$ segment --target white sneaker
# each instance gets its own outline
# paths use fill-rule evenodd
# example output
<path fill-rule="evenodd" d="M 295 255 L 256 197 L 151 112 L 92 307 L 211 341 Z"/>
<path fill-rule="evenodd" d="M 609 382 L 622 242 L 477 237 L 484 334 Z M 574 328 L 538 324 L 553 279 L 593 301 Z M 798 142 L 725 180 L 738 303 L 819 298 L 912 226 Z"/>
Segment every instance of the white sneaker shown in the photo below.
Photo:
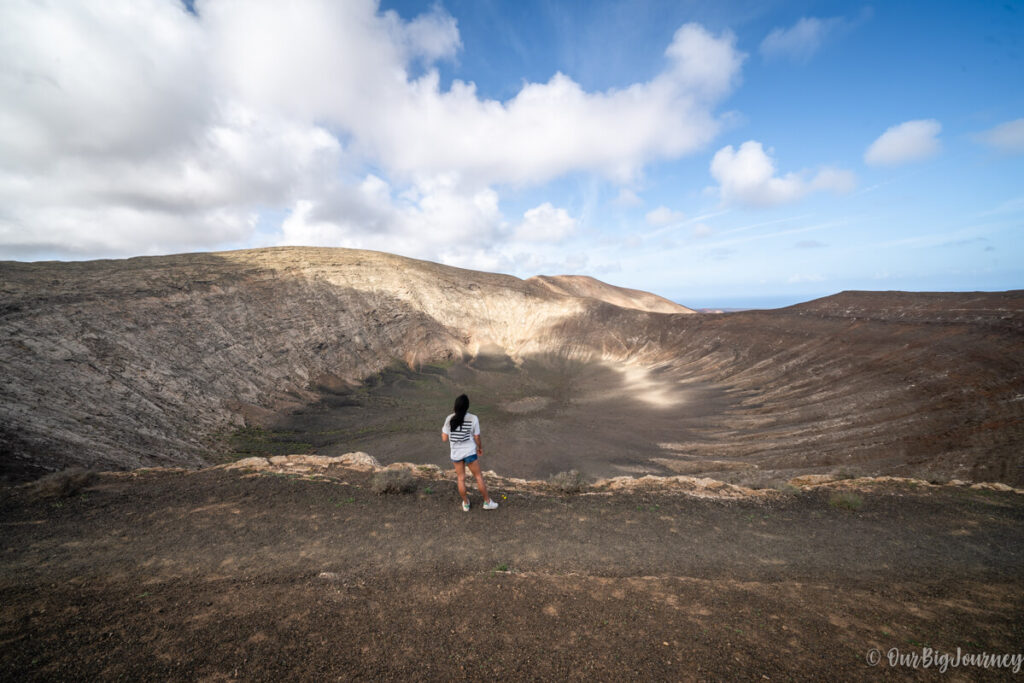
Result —
<path fill-rule="evenodd" d="M 499 507 L 498 503 L 497 503 L 492 500 L 485 502 L 482 506 L 484 510 L 491 510 L 495 509 Z"/>
<path fill-rule="evenodd" d="M 463 502 L 462 504 L 462 508 L 463 512 L 469 512 L 470 510 L 470 503 L 468 502 Z M 486 508 L 486 503 L 484 507 Z"/>

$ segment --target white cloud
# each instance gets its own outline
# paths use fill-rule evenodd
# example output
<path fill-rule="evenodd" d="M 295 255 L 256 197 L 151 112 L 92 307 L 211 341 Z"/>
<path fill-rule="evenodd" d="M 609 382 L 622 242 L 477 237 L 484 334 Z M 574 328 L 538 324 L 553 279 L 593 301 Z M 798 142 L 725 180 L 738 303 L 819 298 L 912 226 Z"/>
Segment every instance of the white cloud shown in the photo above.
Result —
<path fill-rule="evenodd" d="M 523 273 L 542 274 L 578 274 L 586 269 L 594 273 L 601 271 L 613 273 L 616 269 L 616 264 L 607 264 L 603 266 L 591 264 L 588 255 L 583 252 L 577 252 L 560 255 L 553 255 L 546 251 L 536 251 L 514 253 L 512 259 L 516 269 Z"/>
<path fill-rule="evenodd" d="M 847 170 L 839 169 L 832 167 L 823 167 L 818 172 L 809 182 L 808 186 L 811 191 L 831 191 L 840 194 L 850 193 L 856 187 L 856 178 L 854 174 Z"/>
<path fill-rule="evenodd" d="M 215 249 L 227 242 L 243 240 L 253 232 L 258 221 L 257 213 L 232 208 L 174 212 L 148 211 L 122 205 L 98 207 L 76 206 L 37 207 L 32 210 L 16 209 L 9 216 L 0 218 L 0 249 L 10 258 L 35 259 L 40 254 L 58 253 L 63 256 L 86 257 L 98 255 L 124 255 L 157 254 L 175 250 Z M 45 229 L 26 230 L 29 221 Z"/>
<path fill-rule="evenodd" d="M 455 19 L 449 15 L 438 5 L 434 5 L 430 11 L 417 17 L 406 23 L 393 11 L 386 12 L 385 17 L 395 42 L 403 47 L 406 60 L 420 59 L 429 64 L 437 60 L 453 58 L 462 44 Z"/>
<path fill-rule="evenodd" d="M 554 207 L 550 202 L 546 202 L 525 212 L 523 220 L 515 230 L 515 235 L 519 240 L 535 242 L 560 242 L 572 234 L 576 230 L 577 221 L 570 216 L 565 209 Z"/>
<path fill-rule="evenodd" d="M 624 207 L 633 207 L 642 206 L 645 202 L 633 190 L 626 188 L 621 188 L 616 198 L 612 200 L 612 203 L 617 206 Z"/>
<path fill-rule="evenodd" d="M 280 244 L 331 246 L 379 250 L 463 266 L 494 270 L 507 267 L 508 261 L 489 248 L 503 227 L 496 192 L 488 188 L 472 191 L 460 186 L 456 176 L 440 176 L 418 184 L 396 196 L 387 182 L 376 176 L 368 175 L 358 186 L 338 185 L 320 201 L 300 200 L 283 224 Z"/>
<path fill-rule="evenodd" d="M 687 24 L 678 31 L 667 52 L 669 67 L 652 80 L 620 90 L 589 94 L 565 74 L 557 73 L 547 83 L 528 83 L 508 102 L 480 100 L 473 85 L 456 81 L 448 92 L 441 92 L 436 71 L 404 86 L 393 102 L 382 102 L 380 107 L 361 106 L 339 115 L 340 122 L 352 130 L 368 151 L 396 173 L 407 175 L 455 170 L 486 183 L 537 183 L 579 169 L 599 172 L 617 180 L 629 180 L 649 160 L 677 157 L 696 150 L 708 143 L 721 127 L 708 108 L 729 90 L 737 74 L 742 57 L 735 51 L 731 34 L 715 38 L 699 27 Z"/>
<path fill-rule="evenodd" d="M 731 33 L 713 34 L 695 23 L 681 26 L 664 52 L 664 67 L 649 79 L 601 92 L 589 92 L 561 72 L 542 83 L 525 83 L 515 96 L 503 102 L 481 98 L 473 84 L 457 81 L 443 91 L 434 63 L 457 56 L 462 43 L 455 19 L 438 6 L 410 21 L 380 9 L 376 0 L 278 2 L 274 0 L 198 0 L 194 16 L 179 3 L 165 0 L 85 0 L 75 3 L 1 3 L 0 12 L 0 184 L 0 254 L 115 255 L 180 250 L 243 243 L 252 237 L 259 211 L 291 209 L 281 240 L 380 248 L 426 257 L 489 260 L 451 243 L 474 233 L 477 245 L 525 238 L 536 228 L 527 216 L 518 230 L 506 229 L 495 187 L 504 184 L 539 184 L 572 171 L 594 172 L 627 183 L 650 161 L 680 157 L 708 145 L 722 125 L 713 108 L 735 87 L 743 59 Z M 539 206 L 531 220 L 548 220 L 548 236 L 576 226 L 562 209 Z M 640 203 L 635 193 L 622 192 L 622 202 Z"/>
<path fill-rule="evenodd" d="M 0 22 L 5 27 L 0 45 L 0 62 L 4 65 L 0 86 L 1 144 L 5 166 L 47 170 L 65 157 L 143 159 L 183 145 L 201 133 L 214 105 L 204 62 L 205 38 L 196 22 L 188 20 L 182 6 L 156 0 L 142 0 L 138 2 L 62 3 L 55 7 L 40 3 L 1 3 Z"/>
<path fill-rule="evenodd" d="M 701 239 L 711 236 L 714 233 L 711 227 L 704 223 L 699 223 L 694 226 L 692 233 L 693 237 Z"/>
<path fill-rule="evenodd" d="M 786 58 L 799 62 L 805 62 L 820 48 L 826 36 L 842 23 L 842 18 L 832 18 L 822 19 L 811 17 L 800 18 L 792 27 L 786 29 L 776 28 L 765 37 L 760 46 L 760 51 L 763 57 L 771 59 Z"/>
<path fill-rule="evenodd" d="M 802 174 L 793 173 L 777 176 L 774 162 L 760 142 L 751 140 L 743 143 L 737 151 L 731 145 L 721 149 L 713 157 L 710 169 L 712 175 L 719 183 L 719 192 L 725 202 L 756 206 L 768 206 L 796 201 L 812 191 L 827 190 L 838 192 L 847 192 L 853 188 L 855 181 L 853 174 L 842 169 L 824 168 L 808 181 Z"/>
<path fill-rule="evenodd" d="M 1014 120 L 1008 121 L 975 135 L 975 138 L 985 144 L 1005 153 L 1017 154 L 1024 153 L 1024 118 L 1019 118 Z"/>
<path fill-rule="evenodd" d="M 356 150 L 403 177 L 455 171 L 484 183 L 539 183 L 573 170 L 594 170 L 618 179 L 629 178 L 648 161 L 689 153 L 708 143 L 721 126 L 710 109 L 733 88 L 743 58 L 731 33 L 714 36 L 696 24 L 682 25 L 665 51 L 666 67 L 651 80 L 604 92 L 586 92 L 568 76 L 557 72 L 546 83 L 526 83 L 516 96 L 504 102 L 479 98 L 474 84 L 456 81 L 443 92 L 437 70 L 429 70 L 417 79 L 410 78 L 404 43 L 394 41 L 393 21 L 374 13 L 376 3 L 310 0 L 295 10 L 290 3 L 224 0 L 199 9 L 213 36 L 220 76 L 226 86 L 248 100 L 312 120 L 328 120 L 353 136 Z M 458 37 L 451 24 L 435 19 L 423 28 L 432 30 L 430 43 L 439 45 L 429 55 L 450 54 Z"/>
<path fill-rule="evenodd" d="M 924 160 L 934 156 L 940 151 L 940 143 L 937 137 L 941 129 L 941 124 L 933 119 L 907 121 L 889 128 L 869 146 L 864 155 L 865 162 L 872 165 L 895 165 Z"/>
<path fill-rule="evenodd" d="M 0 7 L 0 23 L 12 28 L 0 43 L 0 61 L 10 66 L 0 79 L 0 251 L 19 257 L 58 254 L 78 256 L 148 253 L 215 247 L 247 240 L 256 225 L 258 207 L 286 204 L 297 196 L 315 191 L 338 166 L 342 146 L 332 134 L 312 122 L 288 119 L 248 107 L 238 100 L 218 100 L 205 59 L 210 44 L 199 23 L 176 3 L 140 0 L 131 2 L 71 3 L 54 6 L 6 3 Z"/>
<path fill-rule="evenodd" d="M 647 223 L 653 226 L 663 226 L 683 220 L 685 216 L 684 212 L 672 210 L 664 206 L 660 206 L 655 209 L 648 212 L 645 216 Z"/>

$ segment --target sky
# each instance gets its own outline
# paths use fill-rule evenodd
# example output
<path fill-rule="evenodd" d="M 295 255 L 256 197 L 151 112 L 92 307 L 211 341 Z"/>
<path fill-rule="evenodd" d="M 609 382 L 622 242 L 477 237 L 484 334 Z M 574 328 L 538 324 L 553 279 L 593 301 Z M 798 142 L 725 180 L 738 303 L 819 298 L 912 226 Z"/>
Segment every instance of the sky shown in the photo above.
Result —
<path fill-rule="evenodd" d="M 692 307 L 776 307 L 848 290 L 970 291 L 1024 289 L 1024 1 L 837 2 L 716 0 L 551 2 L 541 0 L 412 2 L 400 0 L 112 0 L 47 2 L 7 0 L 0 4 L 0 260 L 75 260 L 289 245 L 362 247 L 468 268 L 517 275 L 584 274 L 618 285 L 648 290 Z"/>

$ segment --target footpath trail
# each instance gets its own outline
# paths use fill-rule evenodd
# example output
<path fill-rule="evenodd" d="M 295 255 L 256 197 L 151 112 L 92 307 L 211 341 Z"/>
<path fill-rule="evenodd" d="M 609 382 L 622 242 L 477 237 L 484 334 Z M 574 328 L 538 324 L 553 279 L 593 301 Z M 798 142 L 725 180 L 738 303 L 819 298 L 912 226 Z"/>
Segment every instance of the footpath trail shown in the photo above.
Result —
<path fill-rule="evenodd" d="M 350 680 L 633 680 L 861 679 L 875 677 L 942 678 L 937 668 L 890 667 L 886 654 L 894 648 L 907 657 L 929 648 L 954 653 L 1020 654 L 1024 640 L 1024 496 L 1005 492 L 886 483 L 858 492 L 863 504 L 856 510 L 830 504 L 831 491 L 818 489 L 742 501 L 699 498 L 661 489 L 572 496 L 494 486 L 500 509 L 484 512 L 474 491 L 471 513 L 461 512 L 451 480 L 420 480 L 415 494 L 377 496 L 369 488 L 371 473 L 333 467 L 325 479 L 219 469 L 188 472 L 154 471 L 102 476 L 98 484 L 71 498 L 39 501 L 25 488 L 0 489 L 0 677 L 4 680 Z M 959 678 L 1012 678 L 1012 669 L 960 668 L 945 673 Z M 866 663 L 872 647 L 884 653 L 877 667 Z"/>

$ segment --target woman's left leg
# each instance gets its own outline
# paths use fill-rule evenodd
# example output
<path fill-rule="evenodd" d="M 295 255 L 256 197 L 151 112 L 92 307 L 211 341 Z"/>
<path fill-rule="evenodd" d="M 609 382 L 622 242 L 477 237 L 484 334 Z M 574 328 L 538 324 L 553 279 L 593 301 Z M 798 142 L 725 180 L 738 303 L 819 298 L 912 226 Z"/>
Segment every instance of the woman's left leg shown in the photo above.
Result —
<path fill-rule="evenodd" d="M 469 503 L 465 483 L 465 472 L 466 464 L 460 461 L 454 461 L 453 465 L 456 471 L 457 479 L 458 491 L 464 503 Z"/>
<path fill-rule="evenodd" d="M 489 502 L 491 500 L 488 494 L 480 466 L 478 461 L 474 461 L 468 465 L 476 480 L 478 488 L 485 502 Z"/>

